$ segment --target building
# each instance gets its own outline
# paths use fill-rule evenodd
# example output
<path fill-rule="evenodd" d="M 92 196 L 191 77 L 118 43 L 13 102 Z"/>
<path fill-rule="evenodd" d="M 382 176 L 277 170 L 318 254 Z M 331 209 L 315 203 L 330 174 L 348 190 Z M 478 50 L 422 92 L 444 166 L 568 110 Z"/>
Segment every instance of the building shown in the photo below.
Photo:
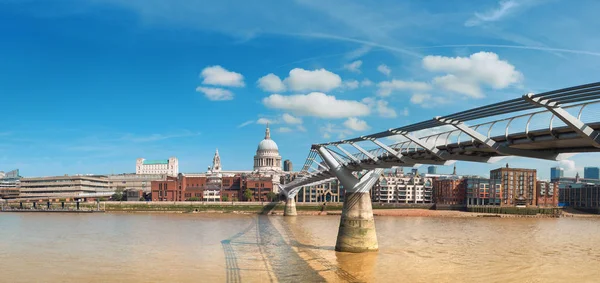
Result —
<path fill-rule="evenodd" d="M 564 176 L 564 169 L 559 167 L 554 167 L 552 168 L 551 169 L 551 181 L 553 181 L 557 179 L 565 177 Z"/>
<path fill-rule="evenodd" d="M 597 180 L 600 179 L 600 168 L 598 167 L 585 167 L 584 170 L 584 179 L 593 179 Z"/>
<path fill-rule="evenodd" d="M 169 176 L 166 180 L 158 181 L 151 181 L 151 197 L 152 201 L 175 201 L 180 200 L 180 195 L 178 195 L 178 178 Z"/>
<path fill-rule="evenodd" d="M 343 201 L 343 189 L 340 183 L 337 179 L 335 179 L 311 185 L 302 187 L 298 192 L 296 196 L 296 202 L 314 203 L 333 202 L 338 202 Z"/>
<path fill-rule="evenodd" d="M 287 172 L 292 172 L 293 170 L 292 162 L 289 160 L 285 160 L 284 163 L 284 171 Z"/>
<path fill-rule="evenodd" d="M 147 194 L 151 192 L 151 181 L 162 181 L 166 180 L 167 176 L 166 174 L 117 174 L 115 175 L 108 175 L 109 187 L 110 191 L 118 191 L 122 192 L 127 191 L 140 191 Z"/>
<path fill-rule="evenodd" d="M 138 158 L 136 162 L 136 174 L 154 174 L 152 175 L 162 174 L 170 176 L 177 176 L 179 172 L 178 159 L 174 157 L 170 157 L 169 159 L 165 160 L 147 160 L 143 158 Z"/>
<path fill-rule="evenodd" d="M 537 196 L 536 186 L 537 178 L 537 174 L 535 169 L 508 168 L 508 163 L 506 167 L 497 169 L 490 171 L 490 196 L 493 197 L 491 204 L 503 206 L 516 206 L 523 207 L 536 206 Z"/>
<path fill-rule="evenodd" d="M 455 178 L 447 178 L 443 179 L 433 179 L 433 202 L 437 204 L 452 205 L 464 205 L 466 201 L 466 188 L 465 183 L 463 179 Z"/>
<path fill-rule="evenodd" d="M 422 177 L 417 174 L 415 174 L 413 169 L 411 174 L 406 175 L 401 171 L 396 170 L 395 172 L 391 172 L 383 173 L 371 190 L 372 202 L 389 203 L 432 203 L 433 182 L 432 178 Z"/>
<path fill-rule="evenodd" d="M 537 191 L 537 198 L 536 202 L 538 207 L 558 207 L 559 201 L 559 186 L 558 182 L 537 181 L 536 187 Z"/>
<path fill-rule="evenodd" d="M 253 169 L 254 173 L 262 176 L 263 177 L 271 177 L 274 184 L 279 184 L 280 180 L 280 176 L 283 174 L 281 158 L 279 154 L 278 146 L 271 138 L 269 126 L 267 125 L 265 132 L 265 137 L 259 144 L 257 148 L 256 154 L 254 157 L 254 165 Z M 275 186 L 275 192 L 278 193 L 278 188 L 279 187 Z"/>
<path fill-rule="evenodd" d="M 592 184 L 574 183 L 560 189 L 560 199 L 562 206 L 568 206 L 577 209 L 596 213 L 600 213 L 600 185 Z"/>
<path fill-rule="evenodd" d="M 493 193 L 490 198 L 490 179 L 476 176 L 469 176 L 462 178 L 466 189 L 466 205 L 488 205 L 495 204 L 499 205 L 499 199 L 497 204 L 495 202 L 495 196 L 496 192 L 500 193 L 500 186 L 498 183 Z"/>
<path fill-rule="evenodd" d="M 7 172 L 0 171 L 0 198 L 15 198 L 19 196 L 20 190 L 20 181 L 21 177 L 19 174 L 19 168 L 11 171 Z"/>
<path fill-rule="evenodd" d="M 241 194 L 243 197 L 242 199 L 245 201 L 269 201 L 268 197 L 269 193 L 274 191 L 274 184 L 271 177 L 267 176 L 266 177 L 257 175 L 252 176 L 245 176 L 242 180 L 242 189 Z M 252 194 L 251 199 L 246 199 L 245 193 L 248 189 Z"/>
<path fill-rule="evenodd" d="M 437 167 L 435 166 L 429 166 L 428 169 L 427 173 L 430 174 L 437 174 Z"/>
<path fill-rule="evenodd" d="M 107 176 L 101 175 L 66 175 L 64 176 L 44 177 L 22 178 L 20 184 L 20 197 L 23 198 L 37 197 L 50 198 L 76 198 L 81 195 L 99 193 L 103 193 L 109 195 L 113 192 L 109 188 Z"/>

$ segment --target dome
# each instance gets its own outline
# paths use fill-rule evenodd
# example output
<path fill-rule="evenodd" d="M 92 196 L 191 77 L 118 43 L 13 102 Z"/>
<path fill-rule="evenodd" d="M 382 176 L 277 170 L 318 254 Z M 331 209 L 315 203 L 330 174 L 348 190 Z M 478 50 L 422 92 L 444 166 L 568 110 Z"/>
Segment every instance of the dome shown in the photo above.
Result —
<path fill-rule="evenodd" d="M 263 139 L 259 144 L 257 149 L 257 153 L 259 151 L 278 151 L 278 147 L 276 143 L 273 140 L 269 139 Z"/>

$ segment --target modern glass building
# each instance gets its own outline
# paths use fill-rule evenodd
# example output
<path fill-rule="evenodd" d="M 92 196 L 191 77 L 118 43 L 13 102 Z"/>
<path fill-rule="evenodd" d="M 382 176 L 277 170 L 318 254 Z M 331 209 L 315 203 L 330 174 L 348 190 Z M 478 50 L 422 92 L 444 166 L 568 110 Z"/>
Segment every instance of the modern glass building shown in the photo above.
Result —
<path fill-rule="evenodd" d="M 600 168 L 598 167 L 585 167 L 584 170 L 584 179 L 600 179 Z"/>
<path fill-rule="evenodd" d="M 554 167 L 552 168 L 551 169 L 551 180 L 555 180 L 564 177 L 564 169 L 559 167 Z"/>

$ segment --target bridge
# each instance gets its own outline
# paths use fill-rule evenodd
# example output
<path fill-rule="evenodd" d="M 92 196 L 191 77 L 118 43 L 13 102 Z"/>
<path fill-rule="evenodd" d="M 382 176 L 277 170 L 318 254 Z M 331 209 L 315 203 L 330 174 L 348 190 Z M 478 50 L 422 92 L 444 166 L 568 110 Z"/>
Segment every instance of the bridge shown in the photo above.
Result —
<path fill-rule="evenodd" d="M 565 159 L 577 153 L 600 152 L 600 83 L 591 83 L 537 94 L 529 93 L 517 98 L 472 109 L 372 134 L 349 139 L 312 145 L 305 163 L 298 178 L 289 183 L 280 186 L 280 191 L 286 198 L 285 215 L 292 216 L 296 214 L 294 198 L 302 187 L 337 178 L 346 192 L 335 249 L 344 252 L 366 252 L 379 250 L 369 191 L 385 169 L 397 166 L 413 166 L 421 164 L 448 165 L 458 161 L 493 163 L 509 156 L 514 156 L 556 161 Z"/>

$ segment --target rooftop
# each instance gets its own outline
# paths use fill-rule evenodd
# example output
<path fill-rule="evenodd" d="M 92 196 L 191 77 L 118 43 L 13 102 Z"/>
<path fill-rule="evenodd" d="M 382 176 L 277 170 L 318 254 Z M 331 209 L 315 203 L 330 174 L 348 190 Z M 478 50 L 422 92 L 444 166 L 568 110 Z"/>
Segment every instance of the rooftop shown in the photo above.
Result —
<path fill-rule="evenodd" d="M 143 165 L 153 165 L 164 164 L 168 164 L 168 160 L 144 160 Z"/>

